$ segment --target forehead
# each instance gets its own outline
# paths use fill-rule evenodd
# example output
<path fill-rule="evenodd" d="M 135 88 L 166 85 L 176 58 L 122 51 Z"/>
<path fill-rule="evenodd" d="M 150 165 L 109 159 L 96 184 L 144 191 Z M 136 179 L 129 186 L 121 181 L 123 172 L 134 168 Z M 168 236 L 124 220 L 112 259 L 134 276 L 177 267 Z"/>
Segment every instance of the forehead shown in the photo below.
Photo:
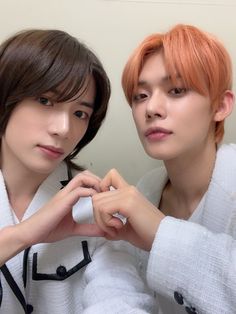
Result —
<path fill-rule="evenodd" d="M 137 86 L 142 86 L 150 84 L 156 84 L 160 85 L 164 87 L 169 85 L 172 84 L 184 83 L 184 81 L 182 75 L 178 72 L 176 68 L 172 68 L 172 64 L 170 69 L 168 69 L 166 65 L 164 55 L 162 51 L 161 51 L 148 56 L 144 62 L 143 68 L 141 70 L 140 74 L 138 78 Z"/>
<path fill-rule="evenodd" d="M 139 75 L 139 81 L 145 80 L 147 78 L 155 76 L 155 77 L 158 76 L 159 77 L 166 76 L 167 73 L 166 66 L 165 66 L 163 54 L 160 52 L 153 54 L 150 56 L 148 56 L 144 62 L 144 63 Z"/>
<path fill-rule="evenodd" d="M 139 86 L 144 85 L 150 82 L 162 83 L 162 84 L 170 82 L 170 76 L 168 72 L 167 71 L 164 60 L 163 53 L 159 52 L 147 57 L 141 70 L 138 79 L 137 85 Z"/>

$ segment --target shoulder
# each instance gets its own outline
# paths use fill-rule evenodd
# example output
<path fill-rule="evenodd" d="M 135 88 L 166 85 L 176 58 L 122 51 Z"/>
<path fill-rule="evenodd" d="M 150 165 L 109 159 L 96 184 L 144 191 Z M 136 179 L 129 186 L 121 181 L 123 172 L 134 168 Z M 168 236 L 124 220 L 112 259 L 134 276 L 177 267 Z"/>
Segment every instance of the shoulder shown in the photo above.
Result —
<path fill-rule="evenodd" d="M 217 157 L 220 156 L 229 157 L 233 157 L 235 158 L 236 156 L 236 145 L 235 143 L 232 143 L 228 144 L 223 144 L 218 148 L 217 153 Z M 236 160 L 235 159 L 235 164 L 236 164 Z"/>
<path fill-rule="evenodd" d="M 213 181 L 216 182 L 226 190 L 230 192 L 235 191 L 236 187 L 236 144 L 224 144 L 219 147 L 219 148 L 217 152 L 216 160 L 212 178 Z"/>

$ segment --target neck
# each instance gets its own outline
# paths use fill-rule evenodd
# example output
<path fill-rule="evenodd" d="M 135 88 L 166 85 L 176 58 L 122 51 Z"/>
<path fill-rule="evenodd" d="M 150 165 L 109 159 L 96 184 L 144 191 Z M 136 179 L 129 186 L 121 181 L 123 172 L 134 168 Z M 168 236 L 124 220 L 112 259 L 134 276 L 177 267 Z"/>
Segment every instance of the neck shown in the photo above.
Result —
<path fill-rule="evenodd" d="M 189 218 L 199 203 L 201 199 L 207 190 L 211 179 L 216 157 L 216 148 L 214 143 L 211 145 L 206 145 L 204 150 L 195 151 L 187 156 L 179 158 L 176 160 L 165 161 L 165 165 L 170 179 L 163 192 L 164 208 L 172 215 L 179 218 Z M 167 208 L 173 208 L 171 210 Z"/>

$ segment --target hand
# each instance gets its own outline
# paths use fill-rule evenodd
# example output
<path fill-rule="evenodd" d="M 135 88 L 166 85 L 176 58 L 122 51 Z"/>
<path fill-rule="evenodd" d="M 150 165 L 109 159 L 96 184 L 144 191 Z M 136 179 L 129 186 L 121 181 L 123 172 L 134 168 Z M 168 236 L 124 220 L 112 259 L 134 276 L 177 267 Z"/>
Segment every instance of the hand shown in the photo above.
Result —
<path fill-rule="evenodd" d="M 133 186 L 129 185 L 118 173 L 114 168 L 105 177 L 100 184 L 101 192 L 92 196 L 94 211 L 94 216 L 96 221 L 99 226 L 106 234 L 106 238 L 113 240 L 117 240 L 121 239 L 126 240 L 138 247 L 146 250 L 150 250 L 158 227 L 161 221 L 165 216 L 151 203 Z M 113 215 L 118 213 L 127 218 L 126 224 L 123 224 L 121 220 Z M 111 186 L 115 188 L 114 190 L 110 190 Z"/>
<path fill-rule="evenodd" d="M 91 196 L 100 191 L 100 179 L 87 171 L 85 171 L 77 175 L 44 206 L 28 219 L 20 223 L 18 226 L 20 230 L 20 234 L 23 239 L 28 242 L 28 246 L 38 243 L 47 242 L 52 242 L 60 240 L 70 236 L 78 235 L 85 236 L 103 236 L 104 232 L 95 224 L 79 224 L 74 221 L 72 215 L 72 208 L 79 199 L 81 197 Z"/>

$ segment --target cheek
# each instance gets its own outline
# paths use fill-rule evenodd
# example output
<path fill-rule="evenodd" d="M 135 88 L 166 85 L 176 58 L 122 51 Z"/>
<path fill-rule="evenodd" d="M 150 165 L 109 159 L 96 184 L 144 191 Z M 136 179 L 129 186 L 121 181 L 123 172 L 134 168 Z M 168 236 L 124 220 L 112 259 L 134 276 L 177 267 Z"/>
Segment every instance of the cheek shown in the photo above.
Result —
<path fill-rule="evenodd" d="M 10 123 L 8 124 L 3 137 L 3 140 L 6 144 L 10 150 L 17 152 L 18 152 L 20 147 L 25 147 L 26 144 L 27 146 L 27 140 L 29 135 L 27 131 L 20 127 L 14 126 L 15 125 Z"/>
<path fill-rule="evenodd" d="M 212 120 L 212 114 L 209 108 L 209 104 L 202 103 L 200 102 L 195 102 L 195 104 L 193 99 L 191 106 L 191 101 L 190 101 L 185 105 L 180 107 L 174 112 L 173 113 L 173 118 L 175 117 L 179 117 L 180 119 L 179 118 L 180 124 L 181 122 L 183 126 L 190 127 L 190 129 L 196 127 L 205 126 L 209 127 L 210 124 Z"/>
<path fill-rule="evenodd" d="M 142 113 L 140 109 L 139 111 L 136 107 L 135 109 L 132 109 L 132 113 L 133 119 L 137 129 L 139 129 L 141 127 L 143 118 L 143 114 Z"/>
<path fill-rule="evenodd" d="M 37 132 L 42 129 L 45 129 L 46 120 L 46 116 L 41 116 L 39 112 L 34 112 L 36 111 L 32 110 L 34 108 L 27 108 L 28 110 L 24 108 L 19 107 L 19 110 L 13 111 L 12 115 L 9 120 L 7 126 L 8 127 L 16 132 L 22 133 L 30 133 Z"/>
<path fill-rule="evenodd" d="M 212 117 L 208 111 L 207 112 L 205 107 L 204 109 L 206 110 L 201 110 L 203 108 L 198 108 L 199 110 L 196 110 L 188 113 L 185 117 L 180 123 L 179 125 L 182 130 L 182 132 L 183 136 L 189 139 L 196 140 L 200 140 L 200 141 L 204 139 L 212 132 L 214 132 Z"/>
<path fill-rule="evenodd" d="M 82 121 L 82 123 L 75 123 L 75 124 L 72 130 L 71 134 L 71 138 L 73 141 L 73 142 L 77 144 L 84 136 L 88 129 L 88 124 L 89 122 Z"/>
<path fill-rule="evenodd" d="M 20 139 L 26 135 L 24 134 L 28 134 L 29 130 L 31 130 L 31 129 L 25 120 L 18 119 L 17 117 L 13 116 L 13 117 L 9 119 L 8 123 L 5 130 L 5 134 L 6 138 L 18 138 Z"/>

